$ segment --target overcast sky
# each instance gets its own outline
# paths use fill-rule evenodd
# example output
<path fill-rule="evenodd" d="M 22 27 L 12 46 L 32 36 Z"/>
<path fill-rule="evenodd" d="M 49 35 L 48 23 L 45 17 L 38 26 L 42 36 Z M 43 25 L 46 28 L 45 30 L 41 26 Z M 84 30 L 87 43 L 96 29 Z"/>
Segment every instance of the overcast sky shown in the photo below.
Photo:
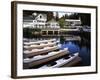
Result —
<path fill-rule="evenodd" d="M 69 12 L 66 13 L 62 12 L 58 12 L 58 17 L 60 18 L 66 14 L 69 15 L 74 14 Z M 53 14 L 55 17 L 57 13 L 55 12 L 53 12 Z"/>

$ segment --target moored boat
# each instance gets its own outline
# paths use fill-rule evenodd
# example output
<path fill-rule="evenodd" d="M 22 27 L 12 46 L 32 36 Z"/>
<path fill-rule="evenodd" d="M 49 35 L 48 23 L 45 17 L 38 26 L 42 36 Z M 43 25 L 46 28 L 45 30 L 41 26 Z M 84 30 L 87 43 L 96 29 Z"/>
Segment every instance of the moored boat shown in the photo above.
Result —
<path fill-rule="evenodd" d="M 66 66 L 66 67 L 74 65 L 80 61 L 81 61 L 81 58 L 77 55 L 79 55 L 79 53 L 75 53 L 75 54 L 71 56 L 71 55 L 65 57 L 51 63 L 45 65 L 39 68 L 42 68 L 40 69 L 49 68 L 55 68 L 62 67 Z"/>
<path fill-rule="evenodd" d="M 68 49 L 63 49 L 65 50 L 54 51 L 56 52 L 51 52 L 47 55 L 43 56 L 45 55 L 41 56 L 37 56 L 36 58 L 36 56 L 31 59 L 28 59 L 24 60 L 23 64 L 24 62 L 24 68 L 37 67 L 41 65 L 43 65 L 49 62 L 62 57 L 69 54 L 69 53 Z"/>
<path fill-rule="evenodd" d="M 24 55 L 23 53 L 24 57 L 25 58 L 30 57 L 38 55 L 40 55 L 50 52 L 50 51 L 59 50 L 59 46 L 55 46 L 51 47 L 45 47 L 42 49 L 33 49 L 30 51 L 28 50 L 24 51 Z"/>
<path fill-rule="evenodd" d="M 35 49 L 40 49 L 45 47 L 54 46 L 58 43 L 56 42 L 49 42 L 47 43 L 42 43 L 38 45 L 36 45 L 24 46 L 24 49 L 30 50 Z"/>
<path fill-rule="evenodd" d="M 57 40 L 55 39 L 51 39 L 49 40 L 44 40 L 31 42 L 24 42 L 24 45 L 28 46 L 31 45 L 35 45 L 33 44 L 37 45 L 36 44 L 44 43 L 53 42 Z"/>

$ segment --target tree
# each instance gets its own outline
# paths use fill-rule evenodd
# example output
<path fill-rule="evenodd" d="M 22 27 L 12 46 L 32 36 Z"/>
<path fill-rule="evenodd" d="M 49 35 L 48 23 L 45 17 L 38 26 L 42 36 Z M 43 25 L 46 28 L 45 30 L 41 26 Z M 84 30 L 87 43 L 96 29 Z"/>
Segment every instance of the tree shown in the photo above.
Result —
<path fill-rule="evenodd" d="M 85 13 L 78 13 L 79 17 L 80 16 L 82 23 L 83 27 L 84 25 L 91 26 L 91 14 Z"/>
<path fill-rule="evenodd" d="M 30 28 L 23 28 L 23 37 L 28 38 L 34 38 L 32 37 L 40 36 L 41 29 L 37 28 L 34 29 Z"/>
<path fill-rule="evenodd" d="M 59 19 L 59 24 L 61 28 L 64 28 L 65 24 L 65 17 L 63 15 L 63 17 Z"/>
<path fill-rule="evenodd" d="M 28 28 L 23 28 L 23 37 L 28 38 L 32 38 L 32 29 Z"/>
<path fill-rule="evenodd" d="M 47 12 L 47 21 L 50 21 L 53 17 L 53 12 Z"/>

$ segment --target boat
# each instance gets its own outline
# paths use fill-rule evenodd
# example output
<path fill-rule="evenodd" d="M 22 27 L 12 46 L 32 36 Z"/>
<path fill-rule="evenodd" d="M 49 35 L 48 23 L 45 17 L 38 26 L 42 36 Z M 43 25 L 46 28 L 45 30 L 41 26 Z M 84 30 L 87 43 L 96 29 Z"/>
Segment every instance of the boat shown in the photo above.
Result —
<path fill-rule="evenodd" d="M 68 49 L 69 48 L 64 48 L 62 51 L 61 46 L 61 45 L 58 40 L 54 39 L 49 39 L 51 40 L 43 40 L 35 42 L 28 42 L 30 43 L 25 42 L 24 44 L 25 44 L 23 48 L 24 48 L 23 57 L 23 69 L 29 69 L 33 68 L 31 69 L 39 68 L 37 69 L 52 68 L 67 67 L 75 65 L 81 61 L 81 58 L 79 57 L 79 53 L 76 53 L 72 55 L 73 54 L 68 54 L 70 53 Z"/>
<path fill-rule="evenodd" d="M 30 50 L 35 49 L 40 49 L 45 47 L 54 46 L 58 43 L 56 42 L 50 42 L 46 43 L 42 43 L 38 45 L 34 45 L 36 44 L 28 46 L 24 46 L 24 49 Z"/>
<path fill-rule="evenodd" d="M 40 69 L 48 68 L 52 68 L 65 67 L 66 66 L 67 67 L 75 65 L 79 62 L 81 61 L 81 59 L 78 55 L 80 54 L 78 53 L 73 54 L 75 55 L 70 55 L 60 59 L 51 63 L 45 65 L 39 68 L 42 68 Z"/>
<path fill-rule="evenodd" d="M 47 53 L 51 51 L 59 50 L 60 47 L 58 46 L 55 46 L 51 47 L 45 47 L 42 49 L 32 49 L 31 51 L 27 50 L 25 50 L 23 54 L 24 56 L 24 58 L 31 57 L 38 55 L 41 55 Z"/>
<path fill-rule="evenodd" d="M 53 42 L 57 40 L 55 39 L 51 39 L 49 40 L 44 40 L 32 42 L 24 42 L 24 45 L 28 46 L 31 45 L 35 45 L 33 44 L 37 45 L 36 44 L 44 43 Z"/>
<path fill-rule="evenodd" d="M 67 48 L 66 49 L 57 51 L 51 52 L 47 55 L 43 56 L 45 55 L 42 56 L 38 55 L 40 56 L 36 56 L 31 59 L 24 59 L 23 64 L 24 62 L 24 69 L 28 69 L 29 68 L 34 67 L 34 68 L 39 66 L 42 65 L 43 65 L 49 62 L 57 59 L 69 54 L 69 52 Z"/>

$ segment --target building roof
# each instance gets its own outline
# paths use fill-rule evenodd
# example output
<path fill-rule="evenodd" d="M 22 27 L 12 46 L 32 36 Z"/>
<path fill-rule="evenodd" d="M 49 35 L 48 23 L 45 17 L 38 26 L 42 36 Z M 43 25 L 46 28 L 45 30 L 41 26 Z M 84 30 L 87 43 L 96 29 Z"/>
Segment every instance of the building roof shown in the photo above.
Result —
<path fill-rule="evenodd" d="M 47 18 L 47 15 L 43 13 L 37 13 L 37 15 L 35 16 L 33 16 L 36 21 L 38 19 L 36 18 L 40 15 L 42 15 L 42 16 Z"/>
<path fill-rule="evenodd" d="M 41 13 L 37 13 L 36 17 L 35 15 L 24 16 L 23 18 L 23 22 L 32 22 L 34 20 L 38 20 L 36 18 L 40 15 L 41 15 Z M 42 14 L 42 17 L 43 16 L 47 18 L 47 15 L 46 14 Z"/>

